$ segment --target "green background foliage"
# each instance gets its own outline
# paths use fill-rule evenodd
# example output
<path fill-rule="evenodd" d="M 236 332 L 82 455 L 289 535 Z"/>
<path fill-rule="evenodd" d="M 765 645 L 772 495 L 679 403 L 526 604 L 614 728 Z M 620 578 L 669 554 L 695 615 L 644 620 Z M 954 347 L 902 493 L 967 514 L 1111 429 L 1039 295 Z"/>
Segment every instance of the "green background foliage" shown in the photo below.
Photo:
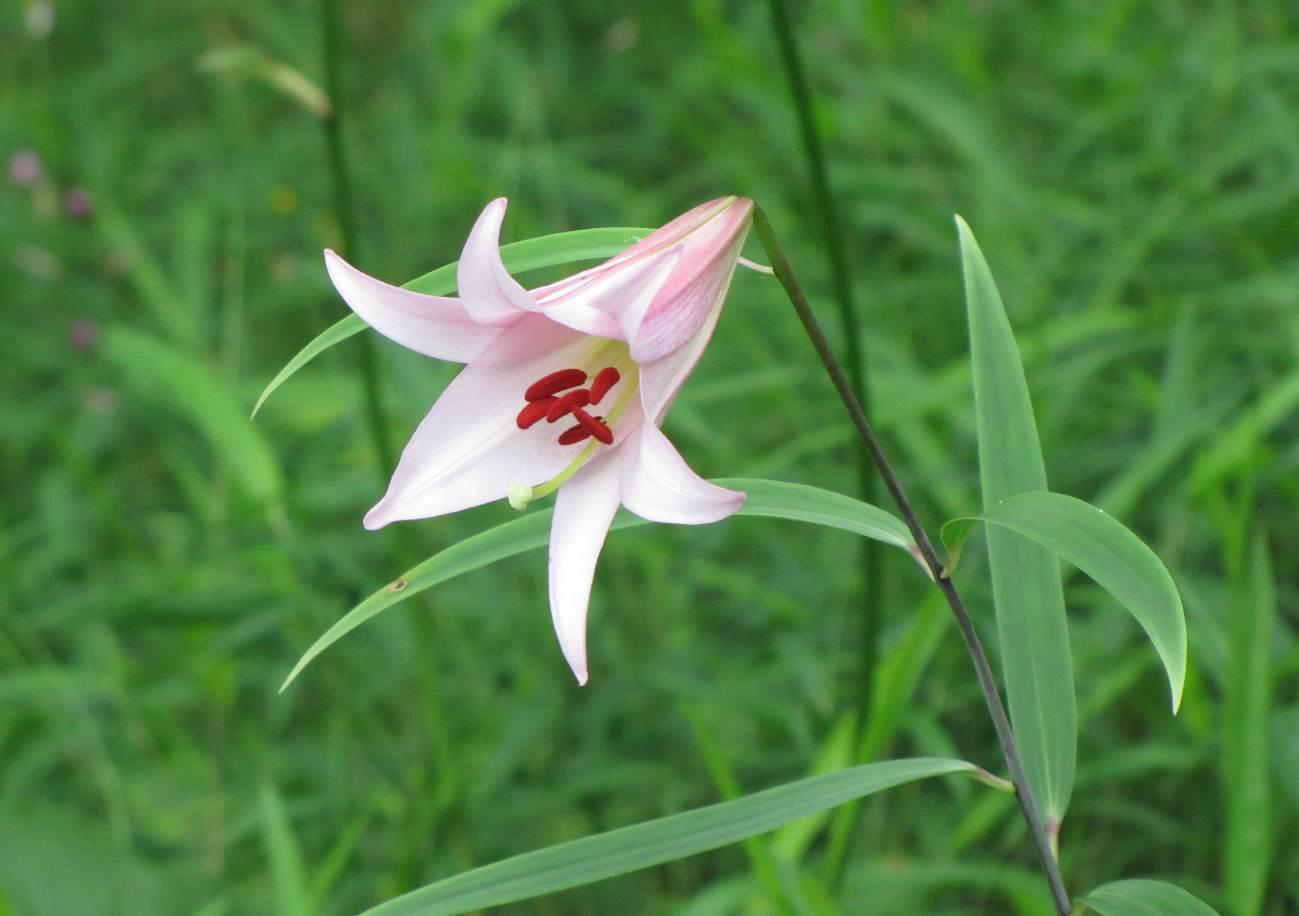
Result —
<path fill-rule="evenodd" d="M 340 235 L 315 98 L 272 60 L 323 86 L 317 3 L 32 3 L 0 5 L 0 155 L 35 150 L 46 173 L 31 186 L 0 178 L 0 487 L 0 913 L 349 913 L 470 867 L 846 765 L 860 595 L 857 546 L 850 534 L 749 517 L 701 528 L 640 527 L 611 534 L 595 581 L 589 687 L 577 689 L 553 642 L 540 557 L 526 554 L 430 590 L 357 630 L 277 695 L 294 661 L 346 609 L 425 557 L 513 515 L 505 505 L 368 534 L 359 522 L 387 481 L 369 440 L 351 340 L 291 379 L 248 424 L 255 397 L 290 355 L 344 313 L 319 257 Z M 1079 721 L 1077 779 L 1060 843 L 1064 874 L 1075 894 L 1123 877 L 1168 877 L 1229 913 L 1283 912 L 1299 896 L 1299 651 L 1294 638 L 1299 379 L 1299 14 L 1288 2 L 828 2 L 793 5 L 846 236 L 875 392 L 874 420 L 929 527 L 982 509 L 955 211 L 970 221 L 996 278 L 1022 353 L 1051 488 L 1097 503 L 1144 538 L 1172 571 L 1186 608 L 1191 653 L 1181 714 L 1170 719 L 1165 676 L 1142 631 L 1101 589 L 1064 570 Z M 764 204 L 828 328 L 832 302 L 797 131 L 765 4 L 697 0 L 641 10 L 602 3 L 384 2 L 344 5 L 342 78 L 361 268 L 398 283 L 452 260 L 484 201 L 509 196 L 506 241 L 586 226 L 652 226 L 711 196 L 740 192 Z M 893 790 L 866 801 L 839 887 L 823 879 L 824 821 L 514 907 L 525 913 L 1046 913 L 1045 891 L 1012 799 L 952 778 Z M 668 433 L 704 476 L 767 476 L 855 493 L 851 429 L 774 282 L 741 271 L 712 346 L 667 421 Z M 908 556 L 888 550 L 877 592 L 884 623 L 874 708 L 864 728 L 870 758 L 944 755 L 1002 770 L 971 670 L 945 612 Z M 401 443 L 455 369 L 375 340 L 393 440 Z M 987 644 L 997 642 L 982 538 L 972 542 L 957 577 Z M 95 213 L 74 218 L 64 195 L 84 187 Z"/>

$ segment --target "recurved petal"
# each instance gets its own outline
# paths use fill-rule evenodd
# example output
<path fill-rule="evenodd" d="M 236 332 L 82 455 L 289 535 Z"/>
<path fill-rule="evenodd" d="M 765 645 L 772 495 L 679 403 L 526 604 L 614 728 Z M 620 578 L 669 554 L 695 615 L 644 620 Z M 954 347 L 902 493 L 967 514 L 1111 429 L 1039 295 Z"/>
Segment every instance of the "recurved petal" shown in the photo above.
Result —
<path fill-rule="evenodd" d="M 631 511 L 649 521 L 678 524 L 702 524 L 714 522 L 734 514 L 744 503 L 747 494 L 722 488 L 703 479 L 692 470 L 663 433 L 651 423 L 643 423 L 624 447 L 621 464 L 622 482 L 622 503 Z"/>
<path fill-rule="evenodd" d="M 336 288 L 352 310 L 370 326 L 393 341 L 423 354 L 439 359 L 463 363 L 473 360 L 499 335 L 500 328 L 478 324 L 466 313 L 458 299 L 424 295 L 384 283 L 358 270 L 333 251 L 327 249 L 324 254 L 327 271 Z"/>
<path fill-rule="evenodd" d="M 457 269 L 458 293 L 468 314 L 479 323 L 494 325 L 508 324 L 520 315 L 538 309 L 534 298 L 506 270 L 500 257 L 499 236 L 507 205 L 506 198 L 497 198 L 486 206 L 475 223 L 466 241 Z"/>
<path fill-rule="evenodd" d="M 588 464 L 561 488 L 556 499 L 549 548 L 549 591 L 552 619 L 562 652 L 579 683 L 584 685 L 588 678 L 586 638 L 588 608 L 595 567 L 620 499 L 620 457 L 615 453 L 602 456 Z"/>
<path fill-rule="evenodd" d="M 501 332 L 496 340 L 447 387 L 407 444 L 384 498 L 365 516 L 365 527 L 374 529 L 399 520 L 431 517 L 505 498 L 511 485 L 534 486 L 554 477 L 578 455 L 581 446 L 559 446 L 556 426 L 543 422 L 521 431 L 516 422 L 528 386 L 542 376 L 561 368 L 581 365 L 591 346 L 590 338 L 537 315 L 527 315 Z"/>

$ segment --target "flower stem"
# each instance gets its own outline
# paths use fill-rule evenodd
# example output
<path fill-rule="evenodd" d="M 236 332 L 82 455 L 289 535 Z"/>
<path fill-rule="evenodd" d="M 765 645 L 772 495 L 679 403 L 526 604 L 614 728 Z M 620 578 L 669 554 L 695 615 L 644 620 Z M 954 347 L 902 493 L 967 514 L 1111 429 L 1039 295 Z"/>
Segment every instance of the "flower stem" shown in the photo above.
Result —
<path fill-rule="evenodd" d="M 806 76 L 786 0 L 769 0 L 773 29 L 798 120 L 814 198 L 827 254 L 845 349 L 845 363 L 852 388 L 865 412 L 871 409 L 870 391 L 847 258 L 834 198 L 831 192 L 825 156 L 814 116 L 812 95 Z M 872 710 L 880 625 L 879 596 L 882 544 L 863 538 L 860 545 L 863 586 L 855 703 L 857 710 L 855 733 L 859 736 Z M 867 450 L 858 444 L 856 458 L 861 498 L 868 503 L 875 503 L 877 485 Z M 832 872 L 839 872 L 842 853 L 833 856 Z"/>
<path fill-rule="evenodd" d="M 343 256 L 355 259 L 357 237 L 353 206 L 350 173 L 341 124 L 344 101 L 341 89 L 340 66 L 343 52 L 341 30 L 336 0 L 320 0 L 320 12 L 323 31 L 323 61 L 326 93 L 330 102 L 329 110 L 322 119 Z M 373 340 L 367 335 L 358 335 L 356 342 L 368 429 L 379 463 L 379 473 L 385 478 L 394 466 L 395 453 L 390 435 L 379 383 L 378 361 Z"/>
<path fill-rule="evenodd" d="M 790 300 L 844 404 L 858 435 L 870 454 L 904 521 L 910 530 L 933 579 L 944 595 L 954 615 L 971 659 L 1004 756 L 1024 819 L 1034 839 L 1057 912 L 1063 916 L 1068 916 L 1071 908 L 1051 842 L 1028 784 L 1012 730 L 984 649 L 954 583 L 942 574 L 943 565 L 919 520 L 901 483 L 891 466 L 854 393 L 849 379 L 835 358 L 764 212 L 755 205 L 754 226 L 778 279 Z"/>

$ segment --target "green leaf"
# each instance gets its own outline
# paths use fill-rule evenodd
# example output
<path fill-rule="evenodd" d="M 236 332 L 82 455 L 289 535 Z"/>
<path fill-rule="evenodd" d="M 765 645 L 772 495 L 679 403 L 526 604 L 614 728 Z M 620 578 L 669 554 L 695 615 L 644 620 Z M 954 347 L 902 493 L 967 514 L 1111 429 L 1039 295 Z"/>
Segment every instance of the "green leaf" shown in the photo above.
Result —
<path fill-rule="evenodd" d="M 1198 492 L 1203 491 L 1246 462 L 1251 454 L 1270 433 L 1299 407 L 1299 370 L 1271 384 L 1265 394 L 1249 407 L 1238 411 L 1233 423 L 1222 430 L 1197 459 L 1191 473 L 1191 490 Z"/>
<path fill-rule="evenodd" d="M 250 419 L 255 418 L 265 402 L 276 389 L 322 352 L 366 329 L 367 325 L 356 314 L 352 313 L 340 319 L 322 332 L 294 356 L 277 374 L 261 393 L 250 415 Z"/>
<path fill-rule="evenodd" d="M 1248 562 L 1235 565 L 1246 567 L 1233 577 L 1231 611 L 1228 623 L 1228 664 L 1224 698 L 1222 764 L 1226 827 L 1223 843 L 1226 901 L 1231 911 L 1239 916 L 1253 916 L 1261 911 L 1267 884 L 1271 846 L 1273 811 L 1270 783 L 1268 724 L 1271 713 L 1271 655 L 1274 639 L 1276 600 L 1269 551 L 1265 537 L 1260 533 L 1250 545 Z"/>
<path fill-rule="evenodd" d="M 965 761 L 936 758 L 916 758 L 875 763 L 801 780 L 729 801 L 552 846 L 501 861 L 448 878 L 389 901 L 367 912 L 376 916 L 454 914 L 540 896 L 690 856 L 749 838 L 822 810 L 895 786 L 923 778 L 956 773 L 978 774 L 978 768 Z"/>
<path fill-rule="evenodd" d="M 1032 793 L 1049 825 L 1058 825 L 1068 805 L 1075 775 L 1077 715 L 1065 606 L 1058 562 L 1050 552 L 1010 531 L 988 531 L 988 554 L 1010 715 Z M 1022 363 L 1004 307 L 988 265 L 967 223 L 956 217 L 962 257 L 969 326 L 983 507 L 987 508 L 1023 491 L 1047 490 L 1046 473 Z"/>
<path fill-rule="evenodd" d="M 514 519 L 448 547 L 418 565 L 357 605 L 327 630 L 304 654 L 282 684 L 283 691 L 316 656 L 349 632 L 382 611 L 412 595 L 467 572 L 548 543 L 551 510 L 543 510 Z M 903 522 L 883 510 L 843 495 L 800 484 L 750 479 L 718 479 L 714 483 L 749 494 L 739 514 L 795 520 L 845 530 L 906 549 L 914 555 L 915 547 Z M 614 530 L 648 524 L 645 520 L 620 511 L 613 524 Z"/>
<path fill-rule="evenodd" d="M 259 796 L 262 837 L 272 882 L 276 904 L 275 911 L 282 916 L 309 916 L 313 909 L 300 846 L 278 792 L 269 781 L 261 784 Z"/>
<path fill-rule="evenodd" d="M 516 242 L 501 247 L 501 255 L 506 268 L 514 273 L 577 262 L 611 257 L 650 233 L 650 229 L 618 227 L 563 232 Z M 335 323 L 311 341 L 280 370 L 260 395 L 252 412 L 253 417 L 273 392 L 319 354 L 365 329 L 365 324 L 356 314 L 349 314 Z M 446 295 L 456 290 L 456 271 L 458 262 L 452 262 L 420 276 L 402 285 L 407 289 L 430 295 Z"/>
<path fill-rule="evenodd" d="M 1182 604 L 1172 578 L 1158 557 L 1130 530 L 1098 508 L 1074 497 L 1050 492 L 1021 493 L 991 507 L 979 515 L 955 520 L 943 526 L 942 539 L 954 548 L 974 524 L 981 521 L 1024 537 L 1076 566 L 1100 585 L 1131 613 L 1150 638 L 1166 670 L 1171 690 L 1174 713 L 1180 704 L 1186 670 L 1187 634 Z"/>
<path fill-rule="evenodd" d="M 1219 916 L 1217 911 L 1186 891 L 1169 883 L 1147 879 L 1129 879 L 1109 883 L 1098 887 L 1082 898 L 1082 902 L 1104 916 Z"/>
<path fill-rule="evenodd" d="M 228 384 L 201 360 L 185 351 L 150 335 L 116 325 L 105 332 L 104 355 L 124 373 L 135 397 L 172 406 L 193 421 L 202 432 L 213 452 L 222 457 L 237 482 L 254 498 L 265 501 L 273 500 L 280 494 L 282 482 L 278 461 L 261 434 L 243 414 Z"/>

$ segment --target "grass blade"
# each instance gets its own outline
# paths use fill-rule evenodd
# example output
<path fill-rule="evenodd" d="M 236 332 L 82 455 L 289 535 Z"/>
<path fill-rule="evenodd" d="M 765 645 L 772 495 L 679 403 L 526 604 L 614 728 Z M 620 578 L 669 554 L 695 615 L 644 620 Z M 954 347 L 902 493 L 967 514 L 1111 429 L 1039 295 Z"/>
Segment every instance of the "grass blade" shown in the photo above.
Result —
<path fill-rule="evenodd" d="M 614 227 L 571 231 L 543 236 L 502 246 L 501 252 L 504 265 L 513 273 L 577 262 L 611 257 L 653 230 L 639 228 Z M 281 369 L 261 393 L 252 411 L 254 417 L 272 393 L 322 352 L 366 329 L 364 322 L 354 314 L 349 314 L 333 324 L 304 347 Z M 408 289 L 430 295 L 446 295 L 456 290 L 456 270 L 458 262 L 452 262 L 418 277 L 403 285 Z"/>
<path fill-rule="evenodd" d="M 1019 494 L 987 509 L 978 516 L 955 520 L 943 526 L 943 540 L 955 550 L 972 525 L 982 521 L 1032 541 L 1049 552 L 1073 564 L 1104 588 L 1131 613 L 1151 639 L 1168 675 L 1174 713 L 1180 704 L 1186 673 L 1187 633 L 1182 603 L 1170 574 L 1155 554 L 1138 537 L 1118 521 L 1088 503 L 1063 494 L 1040 492 Z"/>
<path fill-rule="evenodd" d="M 348 633 L 377 614 L 415 594 L 467 572 L 548 543 L 551 509 L 516 518 L 444 549 L 364 600 L 332 625 L 303 655 L 280 687 L 284 690 L 316 656 Z M 842 495 L 805 485 L 766 480 L 720 479 L 713 482 L 749 494 L 740 514 L 795 520 L 845 530 L 911 551 L 915 550 L 904 522 L 883 510 Z M 644 520 L 622 511 L 612 525 L 618 529 L 649 524 Z"/>
<path fill-rule="evenodd" d="M 540 896 L 682 858 L 755 836 L 830 807 L 917 779 L 956 773 L 978 774 L 978 768 L 965 761 L 936 758 L 916 758 L 869 764 L 794 782 L 729 801 L 548 847 L 466 872 L 422 888 L 366 911 L 377 916 L 453 914 Z"/>
<path fill-rule="evenodd" d="M 119 326 L 107 329 L 104 341 L 104 355 L 124 373 L 136 397 L 169 403 L 195 423 L 203 433 L 213 452 L 223 459 L 234 477 L 249 495 L 261 501 L 273 501 L 281 492 L 282 478 L 278 461 L 261 434 L 244 415 L 228 385 L 200 359 L 154 336 Z"/>
<path fill-rule="evenodd" d="M 1032 792 L 1051 831 L 1057 830 L 1072 792 L 1076 755 L 1076 703 L 1062 586 L 1057 559 L 1047 550 L 1008 530 L 989 530 L 987 539 L 996 615 L 1010 716 Z M 1018 493 L 1048 488 L 1034 415 L 1020 357 L 1004 307 L 989 268 L 968 225 L 957 216 L 967 304 L 983 504 L 986 509 Z"/>
<path fill-rule="evenodd" d="M 1271 657 L 1276 603 L 1268 547 L 1262 534 L 1252 544 L 1247 570 L 1239 575 L 1228 624 L 1228 664 L 1225 694 L 1222 776 L 1226 806 L 1226 832 L 1224 840 L 1226 900 L 1234 914 L 1250 916 L 1261 912 L 1270 860 L 1272 809 L 1269 768 L 1268 723 L 1270 715 Z"/>
<path fill-rule="evenodd" d="M 1082 898 L 1082 902 L 1103 916 L 1133 916 L 1138 913 L 1147 916 L 1220 916 L 1215 910 L 1188 892 L 1174 885 L 1164 882 L 1146 879 L 1128 879 L 1109 883 L 1095 889 Z"/>
<path fill-rule="evenodd" d="M 261 785 L 259 798 L 262 838 L 274 889 L 276 912 L 284 916 L 309 916 L 313 911 L 301 849 L 279 795 L 272 784 L 266 782 Z"/>

